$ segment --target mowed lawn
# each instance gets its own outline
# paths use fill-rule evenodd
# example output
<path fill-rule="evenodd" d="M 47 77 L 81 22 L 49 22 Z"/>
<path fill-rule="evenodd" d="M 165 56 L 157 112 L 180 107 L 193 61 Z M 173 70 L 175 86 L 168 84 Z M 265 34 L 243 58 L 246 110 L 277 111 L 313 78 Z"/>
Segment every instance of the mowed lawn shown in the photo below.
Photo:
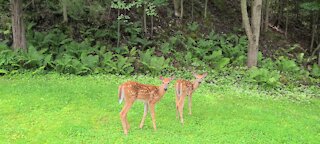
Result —
<path fill-rule="evenodd" d="M 256 90 L 245 89 L 231 85 L 221 85 L 205 83 L 196 91 L 193 97 L 193 115 L 188 115 L 186 106 L 183 127 L 175 117 L 175 98 L 173 88 L 174 83 L 170 84 L 170 88 L 165 96 L 156 106 L 156 122 L 158 130 L 154 132 L 149 113 L 143 129 L 139 129 L 139 125 L 143 112 L 143 103 L 138 101 L 133 106 L 127 115 L 131 128 L 127 137 L 123 133 L 119 113 L 124 104 L 118 104 L 118 84 L 130 79 L 144 83 L 157 85 L 161 83 L 157 78 L 145 77 L 125 77 L 112 75 L 96 76 L 70 76 L 54 74 L 35 76 L 28 74 L 21 75 L 0 77 L 0 143 L 269 143 L 320 143 L 320 100 L 315 98 L 306 102 L 293 102 L 285 98 L 275 99 L 267 94 L 263 94 Z"/>

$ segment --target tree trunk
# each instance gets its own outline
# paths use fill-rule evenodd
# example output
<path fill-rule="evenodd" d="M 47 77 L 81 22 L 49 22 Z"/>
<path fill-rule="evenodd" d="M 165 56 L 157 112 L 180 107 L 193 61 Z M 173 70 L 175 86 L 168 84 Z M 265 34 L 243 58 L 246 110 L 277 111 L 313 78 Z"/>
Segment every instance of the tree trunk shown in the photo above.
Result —
<path fill-rule="evenodd" d="M 182 20 L 184 12 L 184 8 L 183 4 L 184 0 L 180 0 L 181 4 L 180 5 L 180 10 L 181 10 L 180 14 L 182 15 L 180 17 Z"/>
<path fill-rule="evenodd" d="M 288 38 L 288 29 L 289 17 L 289 13 L 288 9 L 286 10 L 286 14 L 285 18 L 286 16 L 285 27 L 285 37 Z M 288 0 L 286 0 L 286 7 L 287 9 L 288 7 Z"/>
<path fill-rule="evenodd" d="M 315 37 L 317 30 L 317 25 L 316 20 L 317 22 L 317 17 L 316 12 L 313 12 L 312 15 L 312 25 L 311 23 L 312 27 L 312 34 L 310 48 L 311 53 L 313 50 L 314 45 Z"/>
<path fill-rule="evenodd" d="M 320 45 L 319 43 L 317 47 L 318 51 L 318 64 L 320 67 Z"/>
<path fill-rule="evenodd" d="M 258 50 L 258 46 L 256 45 L 254 44 L 256 43 L 250 43 L 249 41 L 248 55 L 247 66 L 250 68 L 254 66 L 257 66 Z"/>
<path fill-rule="evenodd" d="M 32 8 L 35 9 L 35 4 L 34 0 L 32 0 Z"/>
<path fill-rule="evenodd" d="M 247 10 L 247 1 L 245 0 L 241 0 L 241 10 L 243 22 L 245 29 L 249 42 L 248 49 L 248 53 L 247 66 L 250 68 L 256 66 L 257 66 L 257 58 L 259 42 L 260 31 L 261 15 L 262 0 L 254 0 L 252 5 L 251 20 L 251 25 L 250 23 Z"/>
<path fill-rule="evenodd" d="M 120 25 L 121 20 L 119 19 L 118 19 L 118 23 L 117 34 L 118 35 L 117 40 L 117 48 L 119 48 L 120 44 L 120 29 L 121 23 Z M 118 17 L 120 16 L 120 9 L 118 9 Z"/>
<path fill-rule="evenodd" d="M 205 0 L 205 7 L 204 14 L 204 18 L 207 18 L 207 8 L 208 0 Z"/>
<path fill-rule="evenodd" d="M 194 0 L 191 0 L 192 9 L 191 13 L 192 17 L 192 22 L 194 19 Z"/>
<path fill-rule="evenodd" d="M 175 16 L 180 17 L 182 20 L 183 17 L 183 13 L 184 11 L 183 6 L 183 2 L 185 1 L 181 0 L 173 0 L 174 6 Z M 180 9 L 180 13 L 179 11 Z"/>
<path fill-rule="evenodd" d="M 67 1 L 65 0 L 62 1 L 63 11 L 63 22 L 67 23 L 68 22 L 67 9 Z"/>
<path fill-rule="evenodd" d="M 284 0 L 279 0 L 279 5 L 278 18 L 278 22 L 277 26 L 281 26 L 282 24 L 283 15 L 284 11 Z"/>
<path fill-rule="evenodd" d="M 267 32 L 268 28 L 269 20 L 269 0 L 265 0 L 266 7 L 265 8 L 265 19 L 264 24 L 265 22 L 264 27 L 264 32 Z"/>
<path fill-rule="evenodd" d="M 311 38 L 310 51 L 312 52 L 313 51 L 315 36 L 316 30 L 316 26 L 314 23 L 312 26 L 312 34 Z"/>
<path fill-rule="evenodd" d="M 260 25 L 261 31 L 263 31 L 265 26 L 264 27 L 265 21 L 264 23 L 265 18 L 264 20 L 265 15 L 265 11 L 266 5 L 265 1 L 262 2 L 262 5 L 261 18 L 262 16 L 261 21 L 261 27 Z"/>
<path fill-rule="evenodd" d="M 294 12 L 295 16 L 295 20 L 299 20 L 300 7 L 299 2 L 300 1 L 295 1 Z"/>
<path fill-rule="evenodd" d="M 153 28 L 154 26 L 153 15 L 151 15 L 151 37 L 153 37 Z"/>
<path fill-rule="evenodd" d="M 320 66 L 320 50 L 318 53 L 318 66 Z"/>
<path fill-rule="evenodd" d="M 12 23 L 13 41 L 13 49 L 16 50 L 20 49 L 27 50 L 26 43 L 25 33 L 25 29 L 23 21 L 22 12 L 22 0 L 11 0 L 12 19 Z"/>
<path fill-rule="evenodd" d="M 146 18 L 146 4 L 143 4 L 143 24 L 144 32 L 146 35 L 147 31 Z"/>
<path fill-rule="evenodd" d="M 173 0 L 174 6 L 174 10 L 175 16 L 180 17 L 179 6 L 180 8 L 179 4 L 180 6 L 180 0 Z"/>

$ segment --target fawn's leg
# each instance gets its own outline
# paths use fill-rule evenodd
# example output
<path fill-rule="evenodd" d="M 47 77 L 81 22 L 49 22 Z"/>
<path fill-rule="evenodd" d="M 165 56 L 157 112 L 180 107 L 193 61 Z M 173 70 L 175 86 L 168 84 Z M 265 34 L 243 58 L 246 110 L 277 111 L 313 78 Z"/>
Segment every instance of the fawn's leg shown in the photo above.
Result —
<path fill-rule="evenodd" d="M 183 113 L 184 103 L 185 95 L 182 95 L 180 98 L 178 106 L 178 108 L 180 115 L 180 120 L 182 124 L 184 123 L 183 120 Z"/>
<path fill-rule="evenodd" d="M 156 125 L 155 112 L 155 103 L 149 103 L 151 115 L 153 125 L 155 132 L 156 130 Z"/>
<path fill-rule="evenodd" d="M 191 93 L 188 97 L 190 98 L 188 99 L 189 105 L 189 115 L 193 114 L 192 113 L 191 111 L 192 103 L 192 95 Z"/>
<path fill-rule="evenodd" d="M 179 117 L 179 113 L 178 106 L 179 108 L 179 103 L 182 93 L 181 89 L 182 85 L 181 83 L 176 83 L 175 87 L 176 93 L 176 119 L 180 118 Z"/>
<path fill-rule="evenodd" d="M 126 134 L 127 136 L 128 130 L 130 127 L 127 120 L 127 113 L 130 108 L 131 108 L 132 104 L 132 102 L 126 102 L 125 105 L 120 113 L 120 117 L 121 119 L 124 132 L 125 136 Z"/>
<path fill-rule="evenodd" d="M 143 117 L 140 124 L 140 128 L 143 128 L 144 123 L 148 110 L 148 103 L 146 103 L 148 102 L 144 103 L 144 112 Z"/>
<path fill-rule="evenodd" d="M 179 112 L 178 108 L 179 104 L 179 95 L 176 95 L 176 119 L 180 118 L 179 117 Z"/>

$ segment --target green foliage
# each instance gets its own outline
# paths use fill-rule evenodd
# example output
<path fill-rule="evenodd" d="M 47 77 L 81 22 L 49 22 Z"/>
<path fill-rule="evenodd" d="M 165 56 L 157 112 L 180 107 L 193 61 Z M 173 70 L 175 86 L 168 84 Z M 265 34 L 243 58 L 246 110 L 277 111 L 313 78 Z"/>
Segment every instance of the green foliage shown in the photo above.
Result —
<path fill-rule="evenodd" d="M 320 68 L 317 64 L 313 64 L 311 74 L 312 76 L 320 78 Z"/>
<path fill-rule="evenodd" d="M 193 32 L 197 31 L 199 28 L 199 24 L 197 22 L 193 22 L 188 24 L 188 29 Z"/>
<path fill-rule="evenodd" d="M 128 61 L 130 61 L 128 57 L 125 57 L 121 55 L 113 55 L 112 52 L 109 52 L 104 55 L 104 62 L 105 68 L 103 69 L 107 72 L 117 74 L 129 75 L 130 74 L 134 71 L 134 69 L 131 62 Z"/>
<path fill-rule="evenodd" d="M 163 70 L 170 68 L 170 59 L 166 59 L 162 56 L 163 57 L 158 57 L 153 55 L 154 51 L 154 49 L 149 49 L 144 52 L 140 51 L 139 52 L 140 60 L 139 60 L 143 66 L 142 66 L 141 70 L 149 73 L 155 76 L 160 74 Z"/>
<path fill-rule="evenodd" d="M 177 62 L 178 62 L 180 66 L 188 67 L 192 66 L 192 67 L 200 69 L 207 68 L 211 67 L 217 70 L 222 70 L 229 64 L 244 66 L 246 58 L 246 53 L 247 41 L 246 37 L 242 36 L 232 35 L 222 35 L 212 32 L 206 37 L 195 38 L 189 37 L 185 37 L 181 35 L 176 35 L 170 38 L 170 40 L 166 42 L 161 46 L 160 50 L 164 53 L 174 52 L 175 58 Z M 172 48 L 178 45 L 182 45 L 186 51 L 181 53 L 177 52 Z"/>
<path fill-rule="evenodd" d="M 20 65 L 18 63 L 17 56 L 16 52 L 15 52 L 10 49 L 9 48 L 5 43 L 6 42 L 0 42 L 0 69 L 1 69 L 3 73 L 9 71 L 14 70 L 20 68 Z"/>
<path fill-rule="evenodd" d="M 228 64 L 229 64 L 230 60 L 230 59 L 223 56 L 222 54 L 222 50 L 216 50 L 218 51 L 213 51 L 211 55 L 208 55 L 204 57 L 204 60 L 209 62 L 210 65 L 211 63 L 211 67 L 212 67 L 219 70 L 223 68 Z"/>
<path fill-rule="evenodd" d="M 48 66 L 52 66 L 52 55 L 50 54 L 46 54 L 44 53 L 48 50 L 46 49 L 42 49 L 39 51 L 37 51 L 35 47 L 31 45 L 31 46 L 28 47 L 28 52 L 24 53 L 25 52 L 20 52 L 20 56 L 18 58 L 18 63 L 21 63 L 23 67 L 27 69 L 34 68 L 38 68 L 44 66 L 44 67 Z"/>
<path fill-rule="evenodd" d="M 173 44 L 172 44 L 168 42 L 163 42 L 165 43 L 162 43 L 160 47 L 160 51 L 164 54 L 168 54 L 175 51 L 174 48 Z"/>
<path fill-rule="evenodd" d="M 8 71 L 4 69 L 0 69 L 0 75 L 4 75 L 8 73 Z"/>
<path fill-rule="evenodd" d="M 266 86 L 275 87 L 280 85 L 280 75 L 278 71 L 274 70 L 270 70 L 263 68 L 259 68 L 253 67 L 255 68 L 251 68 L 246 75 L 247 75 L 247 81 L 263 85 L 264 86 Z"/>
<path fill-rule="evenodd" d="M 56 55 L 57 55 L 64 50 L 62 48 L 61 46 L 68 44 L 73 40 L 70 38 L 60 30 L 58 29 L 54 29 L 48 32 L 41 32 L 33 31 L 30 29 L 27 34 L 26 36 L 28 40 L 28 43 L 36 48 L 47 49 L 49 50 L 51 54 Z"/>
<path fill-rule="evenodd" d="M 55 62 L 55 68 L 58 72 L 63 73 L 69 73 L 73 74 L 78 73 L 76 74 L 80 73 L 79 74 L 84 70 L 86 69 L 87 70 L 84 66 L 83 68 L 80 64 L 80 61 L 78 60 L 72 56 L 68 54 L 64 54 L 57 58 L 57 60 Z"/>
<path fill-rule="evenodd" d="M 82 53 L 80 57 L 80 60 L 83 66 L 90 69 L 90 70 L 94 71 L 95 69 L 96 68 L 97 68 L 99 61 L 99 57 L 98 55 L 94 55 L 90 54 Z"/>
<path fill-rule="evenodd" d="M 296 72 L 300 71 L 300 69 L 298 65 L 297 65 L 295 61 L 291 60 L 288 59 L 283 57 L 279 57 L 278 62 L 277 60 L 278 68 L 279 70 L 283 72 L 295 73 Z"/>
<path fill-rule="evenodd" d="M 314 1 L 310 2 L 305 2 L 300 5 L 300 7 L 306 10 L 313 11 L 319 11 L 320 9 L 320 2 L 318 1 Z"/>
<path fill-rule="evenodd" d="M 270 58 L 266 58 L 262 60 L 259 65 L 260 65 L 260 67 L 268 69 L 273 69 L 277 68 L 277 66 L 275 62 Z"/>

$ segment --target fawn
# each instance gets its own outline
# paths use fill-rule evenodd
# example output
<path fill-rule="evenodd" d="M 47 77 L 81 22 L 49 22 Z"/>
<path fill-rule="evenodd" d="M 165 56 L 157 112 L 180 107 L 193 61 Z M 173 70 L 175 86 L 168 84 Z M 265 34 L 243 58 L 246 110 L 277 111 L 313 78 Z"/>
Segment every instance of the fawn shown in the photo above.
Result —
<path fill-rule="evenodd" d="M 183 114 L 184 100 L 187 95 L 189 98 L 189 113 L 191 116 L 191 112 L 192 96 L 193 92 L 198 88 L 200 84 L 207 75 L 207 73 L 205 73 L 201 75 L 193 73 L 194 77 L 196 78 L 193 82 L 181 79 L 177 80 L 175 85 L 176 95 L 176 115 L 177 119 L 179 116 L 178 116 L 180 113 L 180 120 L 183 125 Z"/>
<path fill-rule="evenodd" d="M 126 136 L 130 127 L 127 120 L 127 113 L 131 107 L 135 100 L 140 100 L 144 102 L 144 112 L 143 117 L 140 124 L 140 128 L 142 128 L 148 111 L 148 107 L 150 109 L 154 130 L 156 130 L 156 125 L 155 112 L 154 107 L 155 109 L 155 104 L 161 99 L 166 92 L 168 87 L 168 85 L 174 78 L 174 76 L 173 76 L 169 78 L 164 78 L 160 75 L 160 80 L 162 80 L 162 84 L 159 86 L 149 85 L 138 83 L 139 82 L 129 81 L 124 83 L 119 86 L 119 101 L 120 105 L 123 100 L 126 102 L 123 108 L 120 113 L 120 116 L 124 132 Z"/>

